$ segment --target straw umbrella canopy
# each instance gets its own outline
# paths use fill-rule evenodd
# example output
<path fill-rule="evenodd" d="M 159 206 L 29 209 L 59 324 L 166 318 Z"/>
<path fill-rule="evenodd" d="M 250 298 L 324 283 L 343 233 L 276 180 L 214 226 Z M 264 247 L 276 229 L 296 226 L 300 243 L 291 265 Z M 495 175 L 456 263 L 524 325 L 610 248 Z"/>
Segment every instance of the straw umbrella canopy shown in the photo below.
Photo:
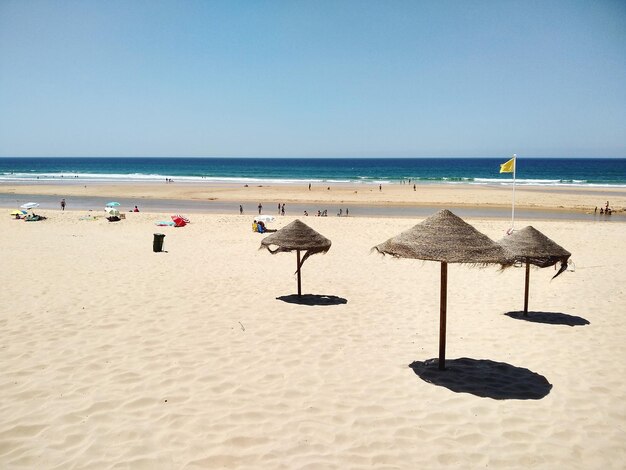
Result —
<path fill-rule="evenodd" d="M 524 316 L 528 316 L 528 302 L 529 286 L 530 264 L 543 268 L 555 265 L 556 263 L 561 262 L 561 268 L 553 278 L 562 273 L 567 267 L 567 261 L 572 254 L 530 225 L 520 230 L 516 231 L 500 240 L 499 244 L 512 253 L 517 261 L 522 261 L 526 263 L 525 283 Z"/>
<path fill-rule="evenodd" d="M 331 241 L 308 226 L 299 220 L 295 220 L 283 228 L 261 240 L 261 250 L 264 246 L 271 253 L 288 252 L 297 251 L 297 268 L 298 296 L 301 296 L 301 268 L 304 262 L 310 256 L 317 253 L 325 253 L 331 248 Z M 301 259 L 301 251 L 305 252 Z"/>
<path fill-rule="evenodd" d="M 447 300 L 447 263 L 462 263 L 476 265 L 499 264 L 504 267 L 512 264 L 513 258 L 504 248 L 448 210 L 441 210 L 410 229 L 374 247 L 378 252 L 400 258 L 406 258 L 441 262 L 440 314 L 439 369 L 444 371 L 445 365 L 446 318 Z"/>

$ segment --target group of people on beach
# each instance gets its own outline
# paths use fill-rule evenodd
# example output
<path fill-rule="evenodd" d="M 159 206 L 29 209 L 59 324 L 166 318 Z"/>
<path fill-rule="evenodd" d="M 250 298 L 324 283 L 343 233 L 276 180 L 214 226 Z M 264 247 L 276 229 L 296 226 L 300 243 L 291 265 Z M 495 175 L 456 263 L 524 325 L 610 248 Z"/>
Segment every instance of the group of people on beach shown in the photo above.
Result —
<path fill-rule="evenodd" d="M 278 203 L 277 209 L 279 215 L 285 215 L 285 203 Z M 257 207 L 259 216 L 260 215 L 262 214 L 263 206 L 261 202 L 260 201 Z M 243 215 L 243 206 L 239 204 L 239 211 L 240 215 Z"/>
<path fill-rule="evenodd" d="M 609 201 L 606 201 L 606 204 L 604 208 L 600 207 L 600 214 L 604 214 L 611 215 L 612 211 L 612 210 L 609 205 Z M 594 212 L 594 214 L 598 212 L 598 208 L 596 205 Z"/>
<path fill-rule="evenodd" d="M 277 208 L 279 215 L 285 216 L 285 203 L 278 203 Z M 337 216 L 341 217 L 345 215 L 346 217 L 349 216 L 349 208 L 345 208 L 345 214 L 342 208 L 340 208 Z M 328 217 L 328 210 L 324 210 L 318 210 L 316 216 L 321 217 Z M 259 216 L 261 215 L 263 210 L 263 206 L 260 201 L 257 207 Z M 242 215 L 244 214 L 244 210 L 243 205 L 239 204 L 239 214 Z M 309 216 L 308 210 L 304 210 L 303 215 L 305 216 Z"/>
<path fill-rule="evenodd" d="M 401 186 L 403 184 L 406 184 L 411 185 L 411 181 L 413 181 L 409 178 L 408 180 L 402 179 L 400 182 Z M 416 185 L 417 184 L 413 183 L 413 190 L 416 191 Z"/>
<path fill-rule="evenodd" d="M 62 211 L 64 211 L 67 204 L 65 198 L 62 198 L 60 202 L 60 206 Z M 133 209 L 129 210 L 129 212 L 139 212 L 138 206 L 136 204 Z"/>
<path fill-rule="evenodd" d="M 316 216 L 321 217 L 327 217 L 328 215 L 328 211 L 326 210 L 320 211 L 322 210 L 318 210 Z M 344 216 L 344 213 L 342 208 L 340 208 L 338 213 L 337 214 L 338 217 Z M 345 212 L 345 216 L 349 216 L 349 210 L 350 209 L 346 208 Z M 307 210 L 304 211 L 304 216 L 309 216 L 309 214 Z"/>
<path fill-rule="evenodd" d="M 320 211 L 322 210 L 318 210 L 316 216 L 321 217 L 327 217 L 328 213 L 328 211 L 326 210 Z M 308 211 L 305 210 L 304 213 L 305 216 L 309 216 Z"/>

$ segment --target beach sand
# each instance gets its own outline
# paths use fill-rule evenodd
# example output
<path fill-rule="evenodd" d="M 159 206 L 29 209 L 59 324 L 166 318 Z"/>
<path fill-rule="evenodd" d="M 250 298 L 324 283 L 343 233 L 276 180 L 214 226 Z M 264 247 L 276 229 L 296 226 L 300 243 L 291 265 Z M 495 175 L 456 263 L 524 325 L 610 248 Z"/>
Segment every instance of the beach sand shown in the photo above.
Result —
<path fill-rule="evenodd" d="M 510 208 L 512 200 L 512 186 L 457 184 L 419 184 L 413 191 L 413 185 L 403 184 L 386 184 L 380 191 L 377 185 L 367 184 L 339 184 L 329 185 L 313 184 L 310 192 L 307 187 L 293 184 L 261 184 L 245 186 L 241 184 L 211 183 L 204 184 L 188 183 L 106 183 L 72 182 L 67 184 L 57 181 L 33 185 L 5 184 L 0 185 L 0 194 L 53 196 L 57 199 L 64 198 L 104 197 L 116 200 L 120 198 L 136 200 L 141 206 L 142 200 L 153 199 L 201 202 L 230 202 L 237 206 L 241 204 L 253 209 L 262 201 L 265 209 L 273 213 L 276 203 L 309 203 L 314 209 L 329 204 L 379 206 L 423 206 L 443 208 L 455 207 Z M 517 185 L 515 199 L 516 207 L 520 209 L 537 209 L 558 212 L 593 212 L 595 207 L 604 207 L 607 199 L 617 214 L 626 211 L 626 188 L 523 186 Z"/>
<path fill-rule="evenodd" d="M 88 212 L 47 210 L 48 220 L 31 224 L 1 216 L 2 247 L 0 341 L 2 362 L 0 414 L 0 468 L 75 468 L 408 469 L 425 468 L 623 468 L 626 457 L 625 267 L 624 223 L 518 220 L 519 228 L 530 223 L 571 252 L 577 269 L 551 281 L 553 268 L 531 270 L 530 316 L 554 323 L 527 322 L 505 315 L 523 308 L 524 270 L 449 265 L 447 358 L 471 358 L 493 375 L 496 385 L 511 381 L 496 397 L 467 393 L 483 383 L 483 379 L 461 377 L 457 383 L 441 386 L 422 380 L 410 364 L 437 357 L 439 317 L 439 263 L 393 259 L 370 253 L 370 248 L 420 221 L 403 218 L 301 218 L 334 242 L 328 254 L 311 256 L 302 269 L 303 293 L 330 296 L 331 305 L 299 305 L 278 298 L 296 293 L 295 254 L 274 254 L 258 250 L 262 236 L 251 231 L 251 216 L 195 214 L 185 228 L 156 227 L 153 222 L 169 218 L 169 214 L 137 213 L 117 222 L 79 220 Z M 496 241 L 510 225 L 503 219 L 471 219 L 471 223 Z M 154 232 L 165 233 L 164 253 L 151 252 Z M 280 229 L 295 218 L 279 217 L 272 227 Z"/>

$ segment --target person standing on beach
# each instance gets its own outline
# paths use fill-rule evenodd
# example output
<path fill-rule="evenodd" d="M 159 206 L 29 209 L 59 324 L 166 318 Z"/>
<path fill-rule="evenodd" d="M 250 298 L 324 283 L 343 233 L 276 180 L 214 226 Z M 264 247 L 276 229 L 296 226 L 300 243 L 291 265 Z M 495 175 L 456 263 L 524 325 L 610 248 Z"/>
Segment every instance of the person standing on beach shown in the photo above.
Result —
<path fill-rule="evenodd" d="M 311 189 L 311 183 L 309 183 L 308 188 L 310 192 Z"/>
<path fill-rule="evenodd" d="M 379 191 L 382 191 L 382 186 L 383 185 L 379 184 Z"/>
<path fill-rule="evenodd" d="M 281 203 L 278 203 L 278 214 L 280 214 L 281 210 Z"/>
<path fill-rule="evenodd" d="M 281 210 L 281 215 L 284 216 L 285 214 L 285 205 L 283 202 Z"/>
<path fill-rule="evenodd" d="M 258 206 L 258 214 L 261 215 L 262 209 L 263 205 L 262 207 L 262 203 L 259 203 Z"/>
<path fill-rule="evenodd" d="M 66 202 L 64 198 L 63 198 L 60 203 L 62 211 L 64 211 L 65 210 Z"/>
<path fill-rule="evenodd" d="M 416 186 L 414 183 L 413 188 L 415 192 L 416 190 Z"/>
<path fill-rule="evenodd" d="M 242 205 L 239 205 L 239 209 L 240 215 L 243 215 L 243 209 Z"/>

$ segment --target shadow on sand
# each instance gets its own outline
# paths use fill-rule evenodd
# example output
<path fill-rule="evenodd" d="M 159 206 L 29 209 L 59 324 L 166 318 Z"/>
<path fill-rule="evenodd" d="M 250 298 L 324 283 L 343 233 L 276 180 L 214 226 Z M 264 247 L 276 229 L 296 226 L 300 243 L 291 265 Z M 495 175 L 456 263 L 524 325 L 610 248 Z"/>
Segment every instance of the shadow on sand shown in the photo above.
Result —
<path fill-rule="evenodd" d="M 293 293 L 292 295 L 282 296 L 275 298 L 278 300 L 289 303 L 302 305 L 315 306 L 324 306 L 344 304 L 347 304 L 347 299 L 341 297 L 330 295 L 304 294 L 300 297 Z"/>
<path fill-rule="evenodd" d="M 438 368 L 438 359 L 432 359 L 425 361 L 415 361 L 409 367 L 423 380 L 429 383 L 447 388 L 456 393 L 467 393 L 482 397 L 490 398 L 498 400 L 515 399 L 523 400 L 530 399 L 540 399 L 548 395 L 552 386 L 545 377 L 529 370 L 505 363 L 467 358 L 446 360 L 446 370 L 441 372 Z"/>
<path fill-rule="evenodd" d="M 584 318 L 567 314 L 555 312 L 538 312 L 532 311 L 528 312 L 528 316 L 524 316 L 523 311 L 513 311 L 505 313 L 505 315 L 518 320 L 522 320 L 531 322 L 557 325 L 578 326 L 590 325 L 590 322 Z"/>

